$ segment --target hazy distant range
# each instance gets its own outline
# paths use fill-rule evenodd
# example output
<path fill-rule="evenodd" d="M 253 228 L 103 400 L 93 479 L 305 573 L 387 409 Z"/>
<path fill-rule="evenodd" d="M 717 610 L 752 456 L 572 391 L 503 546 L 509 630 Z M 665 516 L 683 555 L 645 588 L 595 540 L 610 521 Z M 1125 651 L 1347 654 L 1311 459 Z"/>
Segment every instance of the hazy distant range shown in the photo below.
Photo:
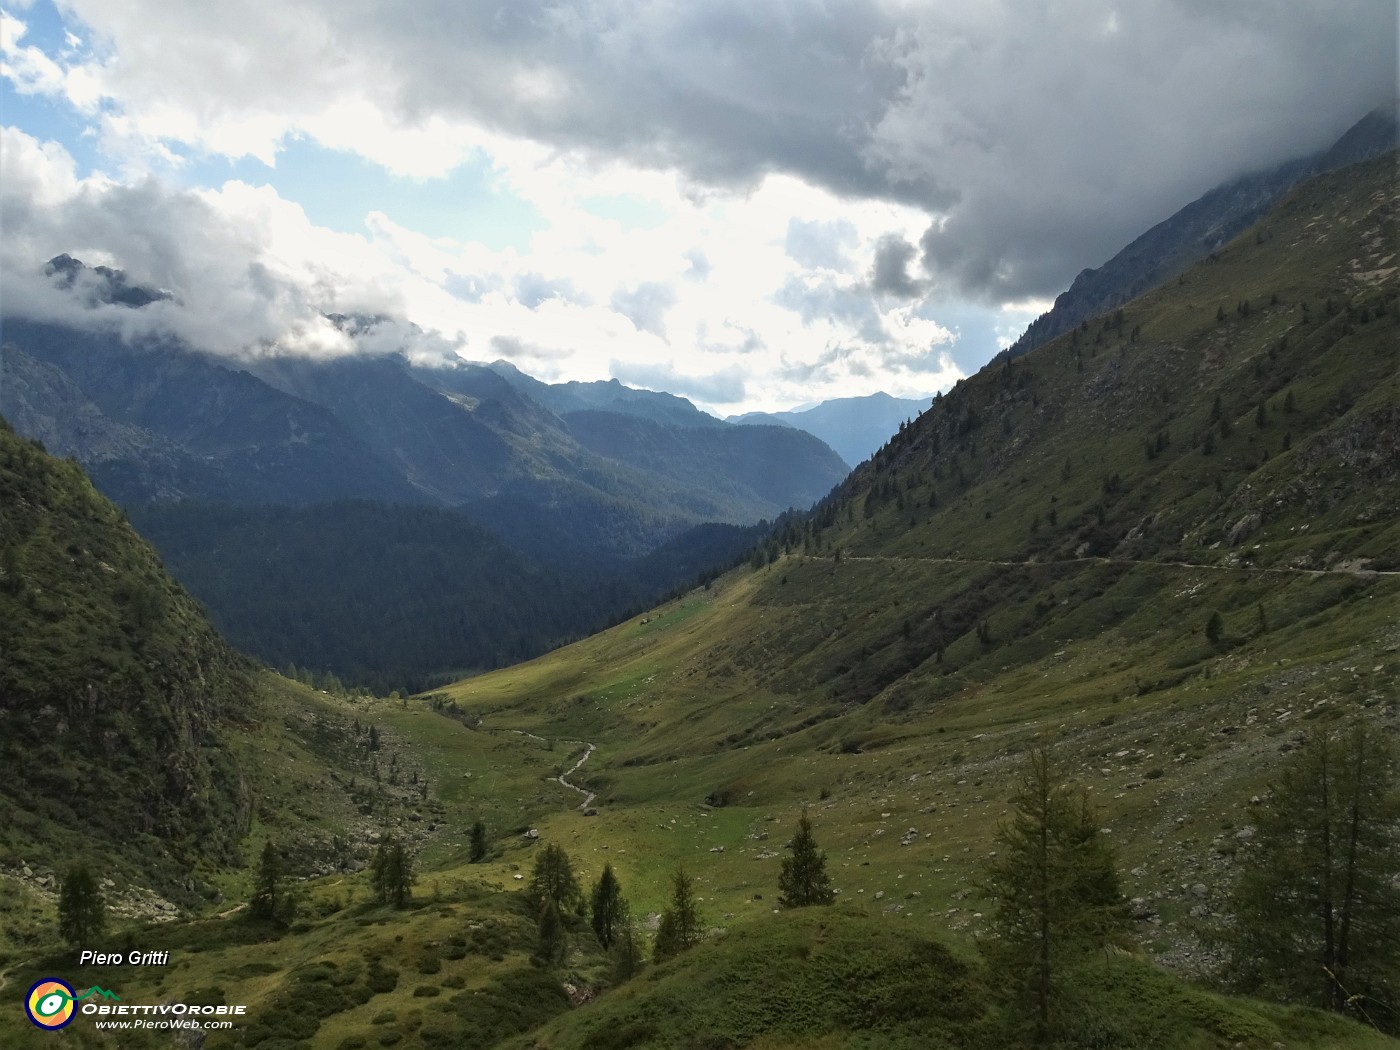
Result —
<path fill-rule="evenodd" d="M 872 395 L 828 400 L 809 408 L 770 413 L 754 412 L 727 417 L 729 423 L 763 425 L 784 425 L 807 431 L 822 440 L 852 466 L 862 463 L 895 434 L 903 422 L 917 417 L 930 403 L 930 398 L 902 399 L 880 392 Z"/>

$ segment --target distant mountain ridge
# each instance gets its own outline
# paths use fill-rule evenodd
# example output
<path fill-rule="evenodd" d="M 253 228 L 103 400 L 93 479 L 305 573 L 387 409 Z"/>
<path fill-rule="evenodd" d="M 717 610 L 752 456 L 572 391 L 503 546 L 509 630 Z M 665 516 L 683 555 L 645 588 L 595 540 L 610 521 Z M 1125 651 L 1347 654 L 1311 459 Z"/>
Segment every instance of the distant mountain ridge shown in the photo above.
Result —
<path fill-rule="evenodd" d="M 784 428 L 731 426 L 668 394 L 633 390 L 614 382 L 549 386 L 502 366 L 414 367 L 401 354 L 349 355 L 328 359 L 276 354 L 237 360 L 197 353 L 167 338 L 135 338 L 6 315 L 0 357 L 0 410 L 21 433 L 83 464 L 104 494 L 125 505 L 231 637 L 267 662 L 301 664 L 388 689 L 428 681 L 434 674 L 500 666 L 609 623 L 704 573 L 731 564 L 773 518 L 812 505 L 844 478 L 849 469 L 835 452 L 807 432 Z M 113 271 L 60 255 L 44 269 L 56 288 L 71 293 L 76 311 L 101 310 L 118 320 L 170 298 Z M 373 329 L 378 319 L 347 316 L 331 319 L 349 335 Z M 458 610 L 464 594 L 474 592 L 470 610 Z"/>
<path fill-rule="evenodd" d="M 770 424 L 794 427 L 815 435 L 836 450 L 848 464 L 855 465 L 867 459 L 896 433 L 902 424 L 917 417 L 929 404 L 929 399 L 899 399 L 882 391 L 867 396 L 831 399 L 809 408 L 770 413 L 754 412 L 728 418 L 729 422 L 747 425 Z"/>
<path fill-rule="evenodd" d="M 655 422 L 684 427 L 723 427 L 723 421 L 699 409 L 687 399 L 668 393 L 626 387 L 616 379 L 590 382 L 573 381 L 556 384 L 548 384 L 527 375 L 508 362 L 497 360 L 484 367 L 498 374 L 510 384 L 560 416 L 582 411 L 603 411 L 649 419 Z"/>
<path fill-rule="evenodd" d="M 296 504 L 353 498 L 459 507 L 506 499 L 558 517 L 563 530 L 603 518 L 617 525 L 593 534 L 608 555 L 640 555 L 706 520 L 746 525 L 816 501 L 845 476 L 847 465 L 817 439 L 799 431 L 776 437 L 726 425 L 680 397 L 607 383 L 543 384 L 504 364 L 416 367 L 397 355 L 349 355 L 326 360 L 274 354 L 239 360 L 210 357 L 161 338 L 134 339 L 16 317 L 11 303 L 6 327 L 0 407 L 21 430 L 84 462 L 110 496 L 125 502 L 177 499 Z M 120 271 L 88 267 L 69 256 L 59 256 L 44 268 L 56 287 L 73 291 L 76 310 L 98 303 L 139 310 L 169 295 L 137 285 Z M 353 333 L 373 319 L 338 318 L 342 330 Z"/>
<path fill-rule="evenodd" d="M 1395 102 L 1368 113 L 1327 150 L 1246 175 L 1215 188 L 1142 234 L 1100 267 L 1083 270 L 1050 310 L 1032 322 L 1018 340 L 997 356 L 1001 359 L 1021 356 L 1097 314 L 1111 310 L 1184 271 L 1189 265 L 1204 259 L 1264 216 L 1288 191 L 1310 177 L 1330 172 L 1383 154 L 1400 144 L 1400 126 Z"/>

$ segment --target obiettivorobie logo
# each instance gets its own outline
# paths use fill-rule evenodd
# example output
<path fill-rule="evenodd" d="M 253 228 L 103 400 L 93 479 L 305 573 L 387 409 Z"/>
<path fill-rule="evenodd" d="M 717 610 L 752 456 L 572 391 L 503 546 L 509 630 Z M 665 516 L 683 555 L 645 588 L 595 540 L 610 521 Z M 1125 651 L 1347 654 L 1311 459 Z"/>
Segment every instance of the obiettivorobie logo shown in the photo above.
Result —
<path fill-rule="evenodd" d="M 120 997 L 111 991 L 94 986 L 81 993 L 76 992 L 68 983 L 58 979 L 46 978 L 37 982 L 31 987 L 25 1002 L 25 1010 L 30 1021 L 40 1029 L 55 1030 L 67 1026 L 73 1019 L 76 1013 L 76 1002 L 92 998 L 120 1001 Z"/>

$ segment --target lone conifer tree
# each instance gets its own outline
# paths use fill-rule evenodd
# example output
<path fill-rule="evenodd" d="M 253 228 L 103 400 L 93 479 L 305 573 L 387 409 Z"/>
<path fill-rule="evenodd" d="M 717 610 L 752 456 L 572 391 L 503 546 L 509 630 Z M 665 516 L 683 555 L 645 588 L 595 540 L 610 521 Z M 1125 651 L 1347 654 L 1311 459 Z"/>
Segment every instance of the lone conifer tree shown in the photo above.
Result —
<path fill-rule="evenodd" d="M 605 864 L 602 874 L 591 891 L 591 924 L 600 944 L 606 950 L 610 950 L 616 942 L 627 913 L 626 903 L 622 897 L 619 883 L 610 864 Z"/>
<path fill-rule="evenodd" d="M 105 927 L 106 908 L 98 881 L 86 864 L 79 863 L 70 868 L 62 882 L 58 907 L 59 929 L 62 936 L 70 944 L 79 948 L 92 946 L 94 938 L 101 934 Z"/>
<path fill-rule="evenodd" d="M 411 888 L 414 881 L 411 861 L 408 857 L 401 842 L 391 834 L 378 848 L 371 869 L 372 882 L 377 900 L 381 903 L 391 903 L 397 908 L 403 908 L 411 896 Z"/>
<path fill-rule="evenodd" d="M 258 868 L 255 877 L 253 894 L 249 906 L 250 915 L 256 919 L 269 920 L 277 917 L 281 896 L 282 864 L 277 851 L 270 840 L 265 843 L 260 856 Z"/>
<path fill-rule="evenodd" d="M 1283 768 L 1257 818 L 1255 838 L 1240 856 L 1243 870 L 1234 892 L 1235 923 L 1228 937 L 1234 982 L 1239 988 L 1343 1011 L 1352 1009 L 1379 1026 L 1400 1032 L 1400 968 L 1400 771 L 1395 746 L 1378 731 L 1359 721 L 1348 729 L 1317 731 Z"/>
<path fill-rule="evenodd" d="M 796 833 L 788 846 L 792 855 L 783 859 L 779 876 L 780 906 L 786 908 L 832 904 L 835 896 L 825 869 L 826 855 L 818 850 L 807 811 L 804 809 L 798 823 Z"/>
<path fill-rule="evenodd" d="M 469 840 L 469 862 L 478 863 L 486 857 L 488 848 L 486 828 L 483 822 L 479 819 L 471 826 Z"/>
<path fill-rule="evenodd" d="M 1073 790 L 1054 773 L 1049 753 L 1043 747 L 1033 752 L 1013 800 L 1014 814 L 999 830 L 997 857 L 987 866 L 983 888 L 995 905 L 993 926 L 998 938 L 986 948 L 997 985 L 1011 1002 L 1013 1014 L 1032 1018 L 1037 1043 L 1050 1041 L 1054 1028 L 1054 1003 L 1066 969 L 1093 950 L 1101 947 L 1113 933 L 1126 929 L 1128 922 L 1111 851 L 1098 832 L 1098 822 L 1082 791 Z"/>

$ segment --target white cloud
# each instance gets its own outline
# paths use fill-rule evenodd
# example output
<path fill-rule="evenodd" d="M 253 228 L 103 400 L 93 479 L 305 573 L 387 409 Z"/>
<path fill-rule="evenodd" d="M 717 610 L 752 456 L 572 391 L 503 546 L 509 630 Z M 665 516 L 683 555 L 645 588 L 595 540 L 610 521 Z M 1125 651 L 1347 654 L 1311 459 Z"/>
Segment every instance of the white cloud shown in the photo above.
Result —
<path fill-rule="evenodd" d="M 1205 3 L 1200 0 L 1149 0 L 1127 7 L 1104 0 L 954 0 L 936 5 L 879 0 L 659 4 L 644 0 L 584 0 L 566 5 L 433 0 L 386 6 L 355 0 L 253 0 L 226 6 L 195 0 L 61 0 L 68 29 L 61 50 L 49 53 L 26 42 L 27 0 L 0 14 L 0 64 L 16 90 L 64 101 L 86 120 L 115 174 L 79 179 L 68 152 L 18 130 L 5 129 L 3 266 L 7 309 L 68 310 L 34 280 L 38 266 L 59 252 L 114 265 L 177 293 L 178 303 L 85 317 L 91 324 L 156 325 L 213 352 L 242 353 L 274 342 L 318 353 L 348 352 L 354 344 L 322 315 L 360 312 L 394 318 L 357 338 L 380 348 L 400 339 L 421 355 L 506 356 L 545 379 L 668 378 L 728 412 L 883 390 L 908 396 L 943 388 L 1013 338 L 1070 279 L 1224 176 L 1319 145 L 1394 86 L 1394 0 Z M 399 178 L 425 179 L 484 162 L 502 191 L 529 204 L 540 221 L 525 247 L 500 249 L 408 228 L 367 202 L 363 227 L 347 233 L 317 227 L 296 202 L 240 181 L 192 192 L 160 181 L 206 154 L 275 163 L 295 137 L 371 161 Z"/>
<path fill-rule="evenodd" d="M 834 231 L 851 252 L 868 251 L 890 226 L 917 230 L 918 212 L 877 202 L 855 205 L 787 179 L 772 177 L 748 195 L 716 195 L 700 205 L 684 199 L 675 185 L 639 172 L 633 185 L 653 198 L 670 196 L 660 225 L 634 228 L 562 207 L 525 253 L 418 233 L 373 212 L 358 235 L 335 232 L 312 224 L 301 207 L 265 187 L 234 181 L 203 191 L 173 189 L 152 178 L 130 184 L 76 176 L 74 161 L 62 148 L 6 128 L 6 172 L 0 202 L 7 237 L 1 253 L 8 311 L 175 335 L 202 349 L 223 354 L 258 353 L 273 344 L 319 355 L 398 346 L 437 360 L 455 353 L 480 361 L 505 356 L 545 380 L 616 378 L 655 385 L 672 380 L 680 391 L 721 409 L 776 408 L 813 398 L 872 392 L 924 393 L 947 385 L 963 374 L 946 355 L 952 335 L 911 305 L 878 303 L 869 289 L 828 269 L 808 270 L 788 253 L 789 226 Z M 73 302 L 58 302 L 35 277 L 44 260 L 61 253 L 127 270 L 133 280 L 169 289 L 176 299 L 134 311 L 122 307 L 76 314 Z M 519 182 L 544 196 L 591 189 L 546 164 Z M 331 313 L 390 317 L 353 340 L 325 319 Z M 687 279 L 698 257 L 707 260 L 704 280 Z M 779 292 L 794 282 L 801 295 L 785 303 Z"/>
<path fill-rule="evenodd" d="M 1050 6 L 1031 0 L 953 0 L 935 5 L 873 0 L 659 4 L 644 0 L 584 0 L 566 5 L 440 0 L 383 6 L 354 0 L 253 0 L 219 7 L 200 0 L 63 0 L 75 37 L 60 56 L 25 47 L 7 15 L 6 74 L 22 89 L 62 97 L 89 115 L 102 105 L 101 130 L 108 147 L 132 168 L 143 153 L 174 162 L 183 148 L 274 162 L 291 135 L 362 156 L 401 176 L 438 176 L 481 154 L 491 157 L 513 189 L 546 204 L 561 181 L 580 188 L 553 199 L 552 225 L 563 225 L 584 187 L 700 206 L 734 191 L 762 191 L 780 174 L 843 198 L 899 200 L 924 212 L 924 253 L 935 289 L 992 300 L 1051 294 L 1174 208 L 1238 170 L 1323 145 L 1366 108 L 1394 93 L 1397 12 L 1393 0 L 1241 2 L 1071 0 Z M 570 235 L 607 236 L 575 215 Z"/>

